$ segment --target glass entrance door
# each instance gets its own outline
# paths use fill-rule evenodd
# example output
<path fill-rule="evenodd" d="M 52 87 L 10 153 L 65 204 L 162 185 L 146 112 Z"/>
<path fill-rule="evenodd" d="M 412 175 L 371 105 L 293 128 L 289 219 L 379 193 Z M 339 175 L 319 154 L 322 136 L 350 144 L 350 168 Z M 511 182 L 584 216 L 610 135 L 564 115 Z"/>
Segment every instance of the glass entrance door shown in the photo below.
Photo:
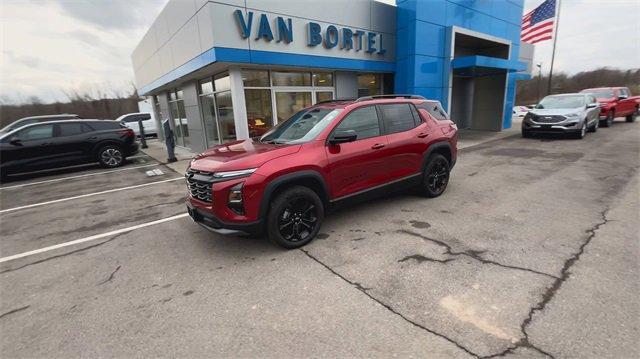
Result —
<path fill-rule="evenodd" d="M 312 91 L 275 91 L 275 99 L 277 118 L 278 123 L 289 119 L 292 115 L 308 106 L 312 105 Z"/>

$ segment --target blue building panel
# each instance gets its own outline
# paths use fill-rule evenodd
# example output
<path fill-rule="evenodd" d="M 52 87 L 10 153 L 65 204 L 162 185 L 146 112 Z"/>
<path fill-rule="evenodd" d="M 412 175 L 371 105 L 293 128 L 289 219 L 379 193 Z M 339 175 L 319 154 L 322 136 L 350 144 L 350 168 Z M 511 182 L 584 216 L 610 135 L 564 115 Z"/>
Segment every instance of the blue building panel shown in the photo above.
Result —
<path fill-rule="evenodd" d="M 418 20 L 415 23 L 415 33 L 416 35 L 413 42 L 415 51 L 413 53 L 415 54 L 432 56 L 437 57 L 445 57 L 445 45 L 444 41 L 434 41 L 434 39 L 443 39 L 446 30 L 445 26 L 437 25 L 424 21 Z"/>

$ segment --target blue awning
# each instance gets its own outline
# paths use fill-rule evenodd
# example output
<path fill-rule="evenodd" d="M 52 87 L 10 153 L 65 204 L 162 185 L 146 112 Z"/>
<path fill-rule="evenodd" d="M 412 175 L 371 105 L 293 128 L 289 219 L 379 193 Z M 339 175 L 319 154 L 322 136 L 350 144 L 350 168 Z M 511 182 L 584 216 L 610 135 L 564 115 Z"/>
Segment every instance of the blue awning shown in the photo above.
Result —
<path fill-rule="evenodd" d="M 517 72 L 526 70 L 526 63 L 516 60 L 511 60 L 499 58 L 474 55 L 454 58 L 452 61 L 452 68 L 455 75 L 472 77 L 481 76 L 487 76 L 496 74 Z"/>

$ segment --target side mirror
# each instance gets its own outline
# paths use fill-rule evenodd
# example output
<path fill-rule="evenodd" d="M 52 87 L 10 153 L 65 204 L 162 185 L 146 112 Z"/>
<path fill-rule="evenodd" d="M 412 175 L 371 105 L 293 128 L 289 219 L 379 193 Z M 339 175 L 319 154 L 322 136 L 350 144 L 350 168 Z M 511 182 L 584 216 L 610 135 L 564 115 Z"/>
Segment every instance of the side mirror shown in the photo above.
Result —
<path fill-rule="evenodd" d="M 21 140 L 16 136 L 12 136 L 14 137 L 11 137 L 9 143 L 16 146 L 22 146 Z"/>
<path fill-rule="evenodd" d="M 342 143 L 352 142 L 356 140 L 357 138 L 357 133 L 353 130 L 347 130 L 343 131 L 339 131 L 335 132 L 329 141 L 330 144 L 334 145 Z"/>
<path fill-rule="evenodd" d="M 589 103 L 588 105 L 587 103 L 587 108 L 594 108 L 598 107 L 598 103 Z"/>

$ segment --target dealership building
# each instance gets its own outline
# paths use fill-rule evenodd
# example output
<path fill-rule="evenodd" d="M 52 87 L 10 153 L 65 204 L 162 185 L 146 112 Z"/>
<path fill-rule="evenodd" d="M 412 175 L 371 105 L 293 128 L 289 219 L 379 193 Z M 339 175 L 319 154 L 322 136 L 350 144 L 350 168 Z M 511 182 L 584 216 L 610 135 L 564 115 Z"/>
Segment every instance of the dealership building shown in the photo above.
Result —
<path fill-rule="evenodd" d="M 533 46 L 520 43 L 520 28 L 524 0 L 398 0 L 396 7 L 373 0 L 276 0 L 170 0 L 132 53 L 132 61 L 139 93 L 153 99 L 156 120 L 168 120 L 176 136 L 177 145 L 199 151 L 214 145 L 261 135 L 274 125 L 307 106 L 323 101 L 383 94 L 416 94 L 439 100 L 460 128 L 498 131 L 510 127 L 516 80 L 530 78 Z"/>

